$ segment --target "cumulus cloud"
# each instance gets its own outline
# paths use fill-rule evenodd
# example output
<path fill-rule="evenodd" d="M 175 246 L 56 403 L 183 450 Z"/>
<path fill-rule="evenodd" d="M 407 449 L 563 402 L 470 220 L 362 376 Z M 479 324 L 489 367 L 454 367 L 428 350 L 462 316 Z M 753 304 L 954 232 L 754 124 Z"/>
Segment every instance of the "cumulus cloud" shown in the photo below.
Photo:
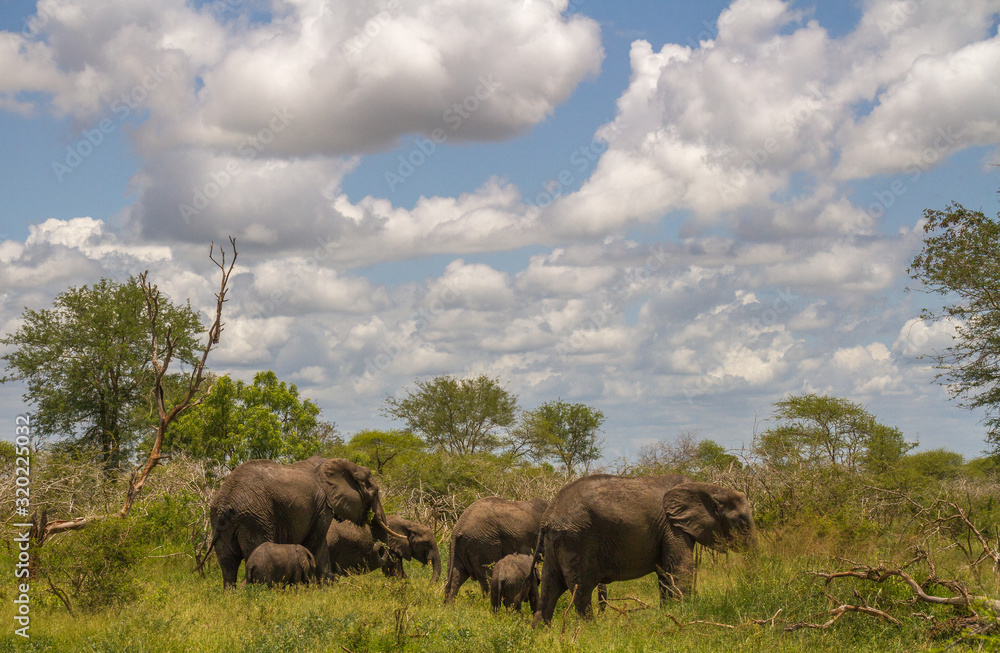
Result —
<path fill-rule="evenodd" d="M 508 138 L 545 119 L 584 78 L 598 73 L 603 55 L 597 23 L 581 14 L 564 15 L 565 3 L 538 2 L 526 7 L 504 1 L 345 2 L 333 0 L 273 3 L 270 22 L 249 21 L 249 5 L 215 10 L 219 3 L 207 3 L 198 10 L 179 0 L 162 3 L 108 0 L 82 5 L 72 0 L 42 0 L 29 35 L 2 34 L 11 47 L 1 48 L 0 99 L 24 111 L 32 105 L 16 98 L 25 90 L 47 93 L 55 110 L 88 120 L 131 109 L 149 112 L 137 136 L 146 151 L 190 146 L 232 150 L 270 126 L 277 111 L 293 116 L 271 148 L 276 155 L 352 154 L 391 147 L 403 134 L 445 130 L 452 140 Z M 236 20 L 227 20 L 226 11 L 239 15 Z"/>

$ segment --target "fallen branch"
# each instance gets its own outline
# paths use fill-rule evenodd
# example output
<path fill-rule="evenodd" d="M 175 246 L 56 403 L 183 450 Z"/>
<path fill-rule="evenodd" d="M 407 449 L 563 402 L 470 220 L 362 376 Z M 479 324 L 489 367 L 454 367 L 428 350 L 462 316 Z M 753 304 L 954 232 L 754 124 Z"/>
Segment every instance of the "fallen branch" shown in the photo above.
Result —
<path fill-rule="evenodd" d="M 886 612 L 866 606 L 861 606 L 844 604 L 835 609 L 820 613 L 814 616 L 827 615 L 834 615 L 827 622 L 820 624 L 801 622 L 789 624 L 784 628 L 785 632 L 793 631 L 804 628 L 817 629 L 824 629 L 828 628 L 832 625 L 842 616 L 848 612 L 857 612 L 879 617 L 884 619 L 895 625 L 901 625 L 900 621 Z"/>
<path fill-rule="evenodd" d="M 974 614 L 973 602 L 980 603 L 991 609 L 994 613 L 1000 615 L 1000 601 L 984 596 L 969 595 L 956 581 L 939 580 L 932 576 L 925 582 L 926 585 L 937 584 L 959 594 L 953 597 L 940 597 L 927 594 L 923 586 L 912 577 L 901 569 L 890 569 L 883 566 L 876 567 L 866 566 L 860 566 L 848 571 L 836 572 L 806 572 L 812 575 L 826 579 L 826 585 L 838 578 L 851 577 L 878 583 L 882 583 L 889 578 L 898 578 L 908 585 L 918 600 L 932 604 L 964 607 Z"/>

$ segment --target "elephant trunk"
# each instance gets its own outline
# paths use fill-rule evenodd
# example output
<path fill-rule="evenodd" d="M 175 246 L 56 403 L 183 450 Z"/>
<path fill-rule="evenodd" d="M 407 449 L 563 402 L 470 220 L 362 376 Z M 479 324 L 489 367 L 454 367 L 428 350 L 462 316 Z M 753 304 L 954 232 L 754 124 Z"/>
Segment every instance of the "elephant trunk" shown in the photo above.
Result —
<path fill-rule="evenodd" d="M 432 567 L 432 575 L 431 582 L 433 583 L 438 581 L 441 570 L 441 560 L 439 551 L 436 549 L 430 552 L 429 557 Z"/>

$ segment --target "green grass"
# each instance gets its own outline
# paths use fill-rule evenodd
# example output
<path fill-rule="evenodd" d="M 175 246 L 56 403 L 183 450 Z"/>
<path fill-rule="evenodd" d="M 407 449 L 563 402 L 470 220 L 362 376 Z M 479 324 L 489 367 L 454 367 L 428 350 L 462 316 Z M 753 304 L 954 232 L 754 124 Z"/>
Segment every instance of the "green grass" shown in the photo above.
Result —
<path fill-rule="evenodd" d="M 0 651 L 87 651 L 117 653 L 216 651 L 230 653 L 381 651 L 501 652 L 516 651 L 769 651 L 899 652 L 940 649 L 948 642 L 928 640 L 928 626 L 900 605 L 909 595 L 899 584 L 874 585 L 852 580 L 827 588 L 805 571 L 830 566 L 830 557 L 775 555 L 766 545 L 760 558 L 752 560 L 736 556 L 704 557 L 698 578 L 698 593 L 690 599 L 659 608 L 654 576 L 609 586 L 610 598 L 635 597 L 613 605 L 630 609 L 648 607 L 623 614 L 611 609 L 591 620 L 582 620 L 571 610 L 563 616 L 570 596 L 563 595 L 551 626 L 532 630 L 530 614 L 493 613 L 474 582 L 466 583 L 454 605 L 444 606 L 441 584 L 430 584 L 430 569 L 408 564 L 409 579 L 401 581 L 374 574 L 350 578 L 330 586 L 277 589 L 244 586 L 223 593 L 218 567 L 212 564 L 205 579 L 191 571 L 193 564 L 185 557 L 146 559 L 139 566 L 139 598 L 128 605 L 70 616 L 60 601 L 37 582 L 32 587 L 31 640 L 13 636 L 13 586 L 4 586 L 2 594 Z M 870 606 L 888 609 L 903 620 L 901 627 L 862 614 L 846 614 L 829 629 L 784 632 L 785 624 L 801 621 L 821 623 L 830 617 L 820 614 L 834 606 L 824 589 L 839 600 L 856 603 L 855 588 Z M 923 611 L 945 619 L 955 614 L 951 610 L 926 607 Z M 774 626 L 755 624 L 754 620 L 768 620 L 777 613 Z"/>

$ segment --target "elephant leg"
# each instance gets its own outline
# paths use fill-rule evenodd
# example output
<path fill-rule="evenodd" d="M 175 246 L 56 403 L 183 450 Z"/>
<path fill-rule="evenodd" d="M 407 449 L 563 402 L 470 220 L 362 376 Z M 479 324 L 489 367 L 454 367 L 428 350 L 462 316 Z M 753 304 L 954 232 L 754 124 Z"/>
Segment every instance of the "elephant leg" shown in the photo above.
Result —
<path fill-rule="evenodd" d="M 573 602 L 577 612 L 581 617 L 588 618 L 593 618 L 592 603 L 592 597 L 595 586 L 595 583 L 585 582 L 582 581 L 575 584 L 575 594 Z"/>
<path fill-rule="evenodd" d="M 488 597 L 489 593 L 489 585 L 488 581 L 490 572 L 485 567 L 481 569 L 477 575 L 477 580 L 479 584 L 483 595 Z"/>
<path fill-rule="evenodd" d="M 239 554 L 234 552 L 231 547 L 220 539 L 216 545 L 215 550 L 222 574 L 223 578 L 223 585 L 224 589 L 234 585 L 237 581 L 238 571 L 243 558 Z"/>
<path fill-rule="evenodd" d="M 553 552 L 543 564 L 540 582 L 540 594 L 537 608 L 533 622 L 533 626 L 537 626 L 541 622 L 550 623 L 554 613 L 556 604 L 560 596 L 568 589 L 562 573 L 558 566 L 557 557 Z"/>
<path fill-rule="evenodd" d="M 663 565 L 656 568 L 662 607 L 671 599 L 677 599 L 682 600 L 690 595 L 693 583 L 694 565 L 693 551 L 684 544 L 678 543 L 667 543 L 665 547 Z"/>
<path fill-rule="evenodd" d="M 456 564 L 451 568 L 446 588 L 444 602 L 448 603 L 454 600 L 457 595 L 460 588 L 469 577 L 468 573 L 460 566 Z"/>
<path fill-rule="evenodd" d="M 598 596 L 598 612 L 602 614 L 605 609 L 607 604 L 607 584 L 602 583 L 597 586 Z"/>

